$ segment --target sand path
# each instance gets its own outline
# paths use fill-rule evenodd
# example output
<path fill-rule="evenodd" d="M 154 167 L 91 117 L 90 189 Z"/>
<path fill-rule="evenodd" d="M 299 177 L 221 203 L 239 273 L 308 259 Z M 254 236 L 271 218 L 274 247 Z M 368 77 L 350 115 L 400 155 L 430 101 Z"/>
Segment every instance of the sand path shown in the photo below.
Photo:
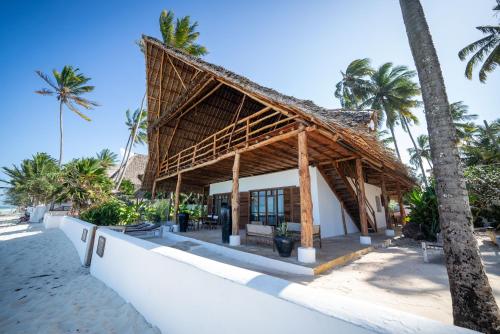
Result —
<path fill-rule="evenodd" d="M 376 250 L 345 266 L 337 268 L 315 278 L 299 277 L 285 277 L 286 279 L 317 288 L 331 291 L 357 299 L 366 301 L 451 324 L 453 322 L 451 300 L 448 279 L 443 256 L 439 251 L 433 252 L 430 263 L 423 263 L 421 251 L 416 245 L 402 245 L 397 247 Z M 498 304 L 500 305 L 500 256 L 499 249 L 491 244 L 485 236 L 479 236 L 478 240 L 483 263 Z"/>
<path fill-rule="evenodd" d="M 45 230 L 39 225 L 11 225 L 6 222 L 1 222 L 0 230 L 0 333 L 160 333 L 157 329 L 152 328 L 139 313 L 112 290 L 90 275 L 88 269 L 81 267 L 76 250 L 60 229 Z"/>

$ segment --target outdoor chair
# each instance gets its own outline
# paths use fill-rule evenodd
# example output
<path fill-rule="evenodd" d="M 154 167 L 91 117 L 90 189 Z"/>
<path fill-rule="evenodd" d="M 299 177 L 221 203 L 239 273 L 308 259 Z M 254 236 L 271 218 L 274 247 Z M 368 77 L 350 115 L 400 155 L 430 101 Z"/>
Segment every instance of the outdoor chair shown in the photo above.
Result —
<path fill-rule="evenodd" d="M 428 255 L 428 250 L 432 249 L 443 250 L 443 240 L 442 235 L 441 233 L 437 233 L 436 237 L 437 241 L 435 242 L 425 242 L 427 241 L 422 242 L 423 258 L 424 262 L 427 263 L 429 262 Z"/>
<path fill-rule="evenodd" d="M 139 224 L 129 225 L 125 225 L 124 227 L 124 231 L 125 233 L 133 231 L 140 230 L 148 227 L 152 225 L 148 223 L 141 223 Z"/>
<path fill-rule="evenodd" d="M 129 231 L 125 231 L 125 233 L 132 236 L 141 237 L 155 237 L 158 231 L 158 236 L 160 231 L 161 225 L 161 224 L 156 223 L 158 224 L 152 224 L 142 228 Z"/>
<path fill-rule="evenodd" d="M 265 243 L 271 243 L 273 248 L 273 252 L 275 251 L 275 247 L 274 242 L 275 231 L 273 226 L 253 224 L 246 224 L 246 236 L 245 241 L 247 245 L 250 238 L 256 241 L 261 241 Z"/>
<path fill-rule="evenodd" d="M 287 229 L 288 231 L 291 235 L 295 242 L 296 241 L 300 241 L 301 239 L 301 223 L 287 222 Z M 321 233 L 321 226 L 319 225 L 313 225 L 313 244 L 316 240 L 319 244 L 320 248 L 322 248 Z"/>
<path fill-rule="evenodd" d="M 204 220 L 202 223 L 202 227 L 204 228 L 213 229 L 217 227 L 218 216 L 216 215 L 208 215 Z"/>

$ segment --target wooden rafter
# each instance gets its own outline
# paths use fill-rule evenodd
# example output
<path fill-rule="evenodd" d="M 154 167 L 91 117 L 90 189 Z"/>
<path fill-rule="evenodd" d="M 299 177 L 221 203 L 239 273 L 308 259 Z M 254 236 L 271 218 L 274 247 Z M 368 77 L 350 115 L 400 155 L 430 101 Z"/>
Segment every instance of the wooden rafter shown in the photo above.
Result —
<path fill-rule="evenodd" d="M 184 89 L 185 90 L 187 89 L 186 85 L 185 85 L 183 80 L 176 68 L 176 67 L 173 63 L 169 55 L 167 54 L 167 58 L 169 61 L 172 67 L 173 68 L 176 75 Z M 167 53 L 164 52 L 162 54 L 162 56 Z"/>

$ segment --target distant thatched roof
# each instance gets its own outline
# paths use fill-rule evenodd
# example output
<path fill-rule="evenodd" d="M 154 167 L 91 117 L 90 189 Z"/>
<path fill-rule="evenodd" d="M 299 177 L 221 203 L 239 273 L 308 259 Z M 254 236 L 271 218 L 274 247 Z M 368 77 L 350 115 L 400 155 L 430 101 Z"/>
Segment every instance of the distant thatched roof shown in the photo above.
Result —
<path fill-rule="evenodd" d="M 136 190 L 140 189 L 142 187 L 142 183 L 144 175 L 148 161 L 148 156 L 141 154 L 134 154 L 129 157 L 126 165 L 123 179 L 131 181 L 134 185 Z M 118 171 L 114 169 L 111 173 L 110 177 L 115 177 Z"/>

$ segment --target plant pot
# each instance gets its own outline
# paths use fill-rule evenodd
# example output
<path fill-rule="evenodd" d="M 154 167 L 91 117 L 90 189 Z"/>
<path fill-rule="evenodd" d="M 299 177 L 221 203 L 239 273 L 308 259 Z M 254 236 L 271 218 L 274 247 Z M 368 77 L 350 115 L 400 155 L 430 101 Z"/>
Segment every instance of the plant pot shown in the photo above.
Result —
<path fill-rule="evenodd" d="M 187 232 L 188 227 L 189 215 L 188 213 L 180 213 L 177 215 L 179 228 L 180 232 Z"/>
<path fill-rule="evenodd" d="M 278 251 L 279 255 L 282 257 L 290 257 L 291 253 L 294 248 L 294 240 L 289 237 L 277 236 L 275 237 L 274 238 L 274 242 Z"/>

